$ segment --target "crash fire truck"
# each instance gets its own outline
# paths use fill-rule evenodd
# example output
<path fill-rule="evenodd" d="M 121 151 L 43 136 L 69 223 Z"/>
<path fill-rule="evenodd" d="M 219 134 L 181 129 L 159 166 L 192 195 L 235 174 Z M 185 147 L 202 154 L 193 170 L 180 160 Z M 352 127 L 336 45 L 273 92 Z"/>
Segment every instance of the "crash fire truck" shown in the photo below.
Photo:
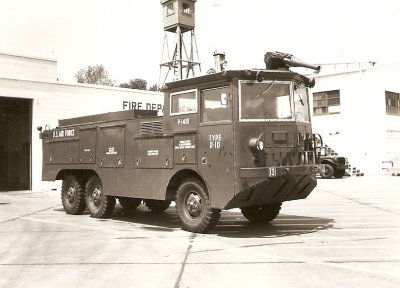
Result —
<path fill-rule="evenodd" d="M 303 63 L 288 53 L 268 52 L 265 56 L 266 69 L 238 70 L 228 70 L 165 84 L 163 91 L 165 96 L 163 116 L 157 116 L 154 111 L 138 110 L 117 112 L 59 120 L 59 126 L 53 129 L 39 129 L 43 145 L 43 169 L 42 179 L 46 181 L 62 180 L 61 196 L 64 209 L 69 214 L 81 214 L 86 208 L 92 217 L 101 218 L 110 216 L 117 200 L 124 209 L 134 209 L 143 203 L 152 211 L 157 213 L 164 212 L 174 200 L 183 229 L 194 232 L 204 233 L 216 226 L 222 209 L 240 208 L 243 215 L 251 222 L 266 223 L 276 218 L 284 201 L 306 198 L 317 185 L 316 174 L 319 170 L 319 157 L 316 137 L 311 128 L 308 89 L 314 85 L 314 80 L 292 71 L 290 67 L 304 67 L 319 70 L 319 66 Z"/>

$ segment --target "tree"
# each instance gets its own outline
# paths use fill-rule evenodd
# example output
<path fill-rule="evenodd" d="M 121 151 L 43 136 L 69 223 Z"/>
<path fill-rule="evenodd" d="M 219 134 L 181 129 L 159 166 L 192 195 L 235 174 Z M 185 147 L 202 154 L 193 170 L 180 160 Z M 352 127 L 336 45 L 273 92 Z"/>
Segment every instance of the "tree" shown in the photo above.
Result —
<path fill-rule="evenodd" d="M 132 80 L 132 79 L 127 82 L 129 83 L 122 83 L 118 86 L 122 88 L 137 89 L 142 90 L 146 90 L 147 86 L 147 81 L 143 79 L 139 78 L 137 78 Z"/>
<path fill-rule="evenodd" d="M 154 85 L 150 86 L 148 90 L 151 91 L 159 91 L 158 85 L 156 84 L 152 84 Z"/>
<path fill-rule="evenodd" d="M 99 85 L 108 86 L 114 86 L 116 81 L 109 79 L 109 75 L 107 70 L 105 69 L 103 65 L 99 64 L 101 65 L 88 66 L 85 68 L 78 71 L 75 75 L 75 77 L 78 83 L 83 83 Z"/>

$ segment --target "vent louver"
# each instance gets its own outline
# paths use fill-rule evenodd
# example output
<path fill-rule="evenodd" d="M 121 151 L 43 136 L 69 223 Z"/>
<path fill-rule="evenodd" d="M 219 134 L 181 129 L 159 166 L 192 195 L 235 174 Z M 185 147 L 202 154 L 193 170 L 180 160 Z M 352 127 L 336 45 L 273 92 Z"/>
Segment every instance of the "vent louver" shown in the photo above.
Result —
<path fill-rule="evenodd" d="M 150 122 L 141 122 L 140 125 L 140 134 L 142 135 L 155 134 L 162 133 L 162 121 L 154 121 Z"/>

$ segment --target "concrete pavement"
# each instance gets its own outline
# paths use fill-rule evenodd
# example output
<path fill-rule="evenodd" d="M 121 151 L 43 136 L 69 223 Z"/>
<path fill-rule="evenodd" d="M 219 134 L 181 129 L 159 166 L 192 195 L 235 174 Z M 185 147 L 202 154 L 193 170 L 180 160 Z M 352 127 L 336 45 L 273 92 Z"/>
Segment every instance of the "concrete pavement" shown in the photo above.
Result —
<path fill-rule="evenodd" d="M 194 234 L 182 230 L 174 207 L 159 215 L 150 214 L 142 204 L 134 213 L 125 215 L 118 205 L 110 219 L 91 219 L 87 214 L 76 216 L 67 215 L 62 209 L 59 193 L 54 191 L 31 192 L 25 191 L 0 193 L 0 287 L 212 287 L 340 287 L 400 287 L 400 177 L 383 176 L 366 177 L 318 180 L 318 186 L 308 199 L 284 203 L 281 213 L 270 225 L 260 226 L 250 225 L 237 209 L 223 212 L 218 226 L 208 234 Z"/>

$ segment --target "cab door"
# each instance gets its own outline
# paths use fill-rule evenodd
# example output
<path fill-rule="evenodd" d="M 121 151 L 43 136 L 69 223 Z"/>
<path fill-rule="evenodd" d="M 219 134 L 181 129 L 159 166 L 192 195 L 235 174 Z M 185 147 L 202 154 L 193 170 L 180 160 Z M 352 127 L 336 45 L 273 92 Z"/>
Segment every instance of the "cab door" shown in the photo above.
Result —
<path fill-rule="evenodd" d="M 233 143 L 234 135 L 232 119 L 232 109 L 231 90 L 229 86 L 221 86 L 213 88 L 200 90 L 200 121 L 198 131 L 198 169 L 206 182 L 210 195 L 212 207 L 222 209 L 233 196 L 234 190 L 234 171 L 233 167 L 234 151 L 234 145 Z"/>

